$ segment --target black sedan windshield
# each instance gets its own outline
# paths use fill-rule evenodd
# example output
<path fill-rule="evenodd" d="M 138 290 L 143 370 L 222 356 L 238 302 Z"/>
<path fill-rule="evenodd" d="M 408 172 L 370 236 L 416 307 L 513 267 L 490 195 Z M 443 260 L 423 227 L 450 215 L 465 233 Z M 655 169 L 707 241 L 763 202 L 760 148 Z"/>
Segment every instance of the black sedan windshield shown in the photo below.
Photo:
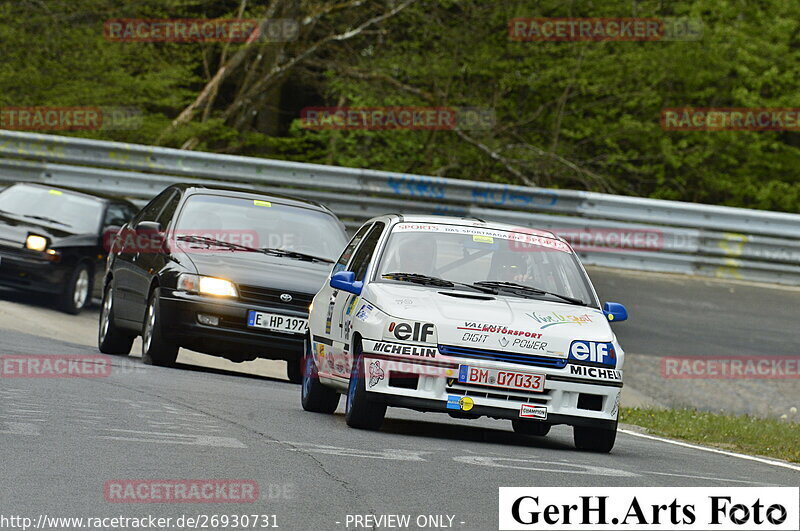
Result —
<path fill-rule="evenodd" d="M 28 220 L 35 223 L 63 229 L 77 234 L 98 232 L 103 208 L 103 203 L 97 199 L 66 191 L 37 186 L 25 185 L 15 185 L 0 192 L 0 214 L 8 215 Z"/>
<path fill-rule="evenodd" d="M 189 197 L 176 225 L 175 232 L 177 236 L 187 235 L 214 239 L 223 242 L 256 249 L 269 249 L 301 253 L 333 261 L 347 242 L 344 230 L 335 218 L 327 213 L 316 210 L 292 206 L 265 200 L 204 194 L 197 194 Z"/>

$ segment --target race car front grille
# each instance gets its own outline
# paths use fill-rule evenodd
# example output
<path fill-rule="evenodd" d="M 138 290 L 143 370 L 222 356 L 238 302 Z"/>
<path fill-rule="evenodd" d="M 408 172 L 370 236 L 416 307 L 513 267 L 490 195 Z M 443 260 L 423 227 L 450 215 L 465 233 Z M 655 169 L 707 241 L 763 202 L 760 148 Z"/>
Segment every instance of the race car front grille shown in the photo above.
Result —
<path fill-rule="evenodd" d="M 310 304 L 313 298 L 313 294 L 302 293 L 293 291 L 279 290 L 255 286 L 243 285 L 238 286 L 241 301 L 246 301 L 273 306 L 291 308 L 307 312 Z M 281 298 L 285 293 L 292 297 L 291 301 L 285 302 Z"/>
<path fill-rule="evenodd" d="M 489 360 L 531 366 L 535 366 L 553 368 L 564 368 L 567 363 L 567 359 L 517 353 L 513 353 L 494 351 L 464 347 L 439 345 L 438 350 L 443 355 L 455 357 L 468 358 L 482 360 Z"/>

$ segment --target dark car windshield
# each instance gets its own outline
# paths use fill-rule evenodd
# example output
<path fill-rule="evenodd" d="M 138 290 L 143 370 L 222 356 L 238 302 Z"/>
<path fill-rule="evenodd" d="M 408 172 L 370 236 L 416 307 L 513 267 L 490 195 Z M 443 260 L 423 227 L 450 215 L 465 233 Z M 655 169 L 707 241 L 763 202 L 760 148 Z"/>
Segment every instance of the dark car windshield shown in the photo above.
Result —
<path fill-rule="evenodd" d="M 337 219 L 329 214 L 317 210 L 287 205 L 271 201 L 248 198 L 195 194 L 188 198 L 174 229 L 176 235 L 200 236 L 256 249 L 276 249 L 306 254 L 334 261 L 347 242 L 345 231 Z"/>
<path fill-rule="evenodd" d="M 0 192 L 0 214 L 8 215 L 51 227 L 64 229 L 74 233 L 98 233 L 103 209 L 102 201 L 76 193 L 43 187 L 27 185 L 14 185 Z"/>

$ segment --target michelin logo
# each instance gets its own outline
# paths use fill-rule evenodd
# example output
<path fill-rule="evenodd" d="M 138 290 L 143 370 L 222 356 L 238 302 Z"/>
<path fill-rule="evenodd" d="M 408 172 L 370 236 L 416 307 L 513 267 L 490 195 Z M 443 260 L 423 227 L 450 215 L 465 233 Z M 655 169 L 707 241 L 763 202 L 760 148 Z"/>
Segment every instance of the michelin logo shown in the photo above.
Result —
<path fill-rule="evenodd" d="M 622 371 L 611 369 L 570 364 L 570 374 L 576 376 L 607 380 L 622 381 Z"/>

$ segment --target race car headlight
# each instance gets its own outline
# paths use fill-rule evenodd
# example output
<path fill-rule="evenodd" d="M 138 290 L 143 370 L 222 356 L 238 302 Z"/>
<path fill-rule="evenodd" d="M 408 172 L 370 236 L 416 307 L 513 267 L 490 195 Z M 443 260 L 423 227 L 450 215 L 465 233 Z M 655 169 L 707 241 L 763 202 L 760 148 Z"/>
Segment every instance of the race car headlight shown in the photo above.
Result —
<path fill-rule="evenodd" d="M 29 234 L 26 240 L 26 248 L 32 250 L 39 251 L 43 251 L 47 248 L 48 242 L 47 238 L 33 234 Z"/>
<path fill-rule="evenodd" d="M 178 279 L 177 290 L 206 295 L 229 297 L 238 297 L 238 292 L 234 283 L 224 279 L 213 277 L 201 276 L 189 274 L 181 274 Z"/>

